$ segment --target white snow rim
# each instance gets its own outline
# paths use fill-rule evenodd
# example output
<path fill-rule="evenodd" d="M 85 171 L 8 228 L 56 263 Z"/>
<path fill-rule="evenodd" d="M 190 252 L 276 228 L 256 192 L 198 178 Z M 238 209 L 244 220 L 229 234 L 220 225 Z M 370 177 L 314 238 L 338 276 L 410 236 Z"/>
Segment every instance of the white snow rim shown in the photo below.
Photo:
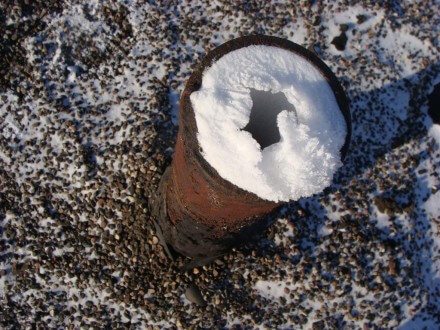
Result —
<path fill-rule="evenodd" d="M 273 46 L 259 45 L 252 45 L 234 50 L 221 57 L 203 72 L 202 84 L 199 90 L 192 93 L 190 97 L 195 116 L 198 131 L 197 138 L 202 150 L 203 157 L 223 178 L 242 189 L 255 194 L 262 199 L 276 202 L 294 200 L 320 192 L 331 183 L 334 173 L 342 165 L 340 151 L 344 144 L 347 132 L 347 126 L 331 87 L 326 78 L 310 61 L 292 51 Z M 266 140 L 275 142 L 267 146 L 256 138 L 259 133 L 246 128 L 253 125 L 250 121 L 252 112 L 258 111 L 263 115 L 265 110 L 273 115 L 279 135 L 279 142 L 270 132 Z M 260 132 L 263 138 L 266 132 Z"/>

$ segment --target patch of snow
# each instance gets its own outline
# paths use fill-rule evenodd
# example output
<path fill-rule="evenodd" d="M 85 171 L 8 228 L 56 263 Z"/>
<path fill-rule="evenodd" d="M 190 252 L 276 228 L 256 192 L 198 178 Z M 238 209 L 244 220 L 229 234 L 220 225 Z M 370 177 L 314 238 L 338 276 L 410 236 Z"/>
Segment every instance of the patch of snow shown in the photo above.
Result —
<path fill-rule="evenodd" d="M 362 44 L 352 42 L 354 36 L 351 29 L 355 26 L 357 33 L 361 35 L 366 33 L 380 23 L 384 17 L 384 11 L 380 10 L 376 12 L 368 10 L 358 5 L 356 6 L 351 6 L 348 10 L 339 12 L 335 15 L 326 16 L 325 13 L 323 18 L 324 24 L 327 28 L 324 32 L 327 38 L 329 43 L 337 36 L 341 34 L 340 25 L 344 24 L 348 25 L 349 29 L 346 33 L 347 39 L 347 44 L 345 50 L 341 52 L 334 47 L 333 46 L 329 47 L 329 51 L 333 54 L 338 55 L 342 53 L 345 57 L 356 56 L 357 52 L 362 51 Z M 359 14 L 365 17 L 365 21 L 360 24 L 357 23 Z"/>
<path fill-rule="evenodd" d="M 427 201 L 426 200 L 425 207 L 426 213 L 430 216 L 436 218 L 440 217 L 440 191 L 435 192 L 437 193 L 431 195 Z"/>
<path fill-rule="evenodd" d="M 375 215 L 375 219 L 377 220 L 376 228 L 377 227 L 380 229 L 389 228 L 391 225 L 390 217 L 386 214 L 379 211 L 377 207 L 373 204 L 371 206 Z"/>
<path fill-rule="evenodd" d="M 416 73 L 419 68 L 413 64 L 414 60 L 411 60 L 411 56 L 415 54 L 427 54 L 429 48 L 433 47 L 429 41 L 422 41 L 411 33 L 405 26 L 397 33 L 387 23 L 383 26 L 386 33 L 384 37 L 378 40 L 383 51 L 379 55 L 383 63 L 389 63 L 398 66 L 402 76 L 409 76 Z"/>
<path fill-rule="evenodd" d="M 333 233 L 333 229 L 328 226 L 324 224 L 323 226 L 319 227 L 317 232 L 319 236 L 320 237 L 324 237 L 329 235 Z"/>
<path fill-rule="evenodd" d="M 192 93 L 190 97 L 195 113 L 198 130 L 198 141 L 203 150 L 202 154 L 208 162 L 222 177 L 243 189 L 251 192 L 266 200 L 277 201 L 295 200 L 321 191 L 330 184 L 334 173 L 341 165 L 339 150 L 344 143 L 346 132 L 346 125 L 333 93 L 326 80 L 316 68 L 304 58 L 289 51 L 270 46 L 249 46 L 231 52 L 220 59 L 204 72 L 202 86 L 198 91 Z M 249 123 L 252 104 L 250 89 L 284 94 L 290 104 L 294 106 L 295 112 L 284 110 L 277 115 L 277 124 L 281 137 L 280 141 L 261 150 L 260 146 L 248 131 L 241 130 Z"/>
<path fill-rule="evenodd" d="M 292 284 L 288 286 L 285 281 L 276 281 L 278 280 L 270 281 L 260 280 L 256 282 L 254 287 L 258 292 L 260 296 L 273 300 L 274 299 L 278 299 L 282 297 L 288 298 L 289 294 L 286 293 L 285 289 L 293 290 L 296 287 Z"/>
<path fill-rule="evenodd" d="M 437 125 L 435 124 L 431 126 L 429 130 L 429 135 L 432 136 L 439 146 L 440 144 L 440 125 Z"/>
<path fill-rule="evenodd" d="M 306 26 L 306 24 L 301 20 L 300 20 L 296 22 L 297 23 L 292 22 L 284 27 L 284 29 L 286 32 L 286 34 L 291 31 L 294 31 L 293 35 L 290 37 L 288 39 L 298 44 L 303 45 L 306 43 L 308 32 Z"/>

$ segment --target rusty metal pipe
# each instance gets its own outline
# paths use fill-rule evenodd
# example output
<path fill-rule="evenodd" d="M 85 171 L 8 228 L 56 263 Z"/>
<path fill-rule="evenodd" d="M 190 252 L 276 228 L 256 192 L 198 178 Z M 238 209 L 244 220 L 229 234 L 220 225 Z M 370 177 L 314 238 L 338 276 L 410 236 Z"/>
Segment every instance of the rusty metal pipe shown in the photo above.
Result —
<path fill-rule="evenodd" d="M 343 90 L 334 74 L 317 56 L 301 46 L 284 39 L 268 36 L 252 35 L 238 38 L 225 43 L 210 52 L 197 67 L 187 82 L 180 100 L 180 110 L 179 129 L 172 164 L 164 173 L 156 195 L 150 203 L 157 230 L 164 241 L 176 251 L 183 255 L 195 258 L 208 258 L 223 254 L 232 247 L 247 241 L 253 236 L 267 227 L 271 222 L 269 215 L 282 204 L 261 199 L 256 195 L 241 189 L 223 178 L 210 166 L 201 153 L 197 137 L 197 127 L 194 113 L 190 100 L 190 95 L 201 87 L 203 72 L 222 56 L 234 50 L 252 45 L 263 45 L 283 48 L 303 57 L 320 70 L 332 89 L 347 124 L 347 133 L 345 143 L 341 149 L 341 160 L 346 156 L 351 134 L 351 119 L 347 99 Z"/>

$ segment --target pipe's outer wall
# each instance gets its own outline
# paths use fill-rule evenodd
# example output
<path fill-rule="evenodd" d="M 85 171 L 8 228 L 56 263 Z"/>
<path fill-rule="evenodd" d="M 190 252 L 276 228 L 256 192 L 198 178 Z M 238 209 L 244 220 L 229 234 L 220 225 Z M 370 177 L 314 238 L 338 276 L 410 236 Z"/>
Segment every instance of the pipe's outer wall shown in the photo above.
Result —
<path fill-rule="evenodd" d="M 261 199 L 257 195 L 243 190 L 222 178 L 203 158 L 197 138 L 197 127 L 194 113 L 190 100 L 191 93 L 198 90 L 201 86 L 203 73 L 210 65 L 229 52 L 252 45 L 263 45 L 283 48 L 303 57 L 319 69 L 326 79 L 334 93 L 347 125 L 347 133 L 345 143 L 341 150 L 341 160 L 346 156 L 351 136 L 351 119 L 347 99 L 343 90 L 337 79 L 328 67 L 314 54 L 299 45 L 284 39 L 267 36 L 253 35 L 232 40 L 211 51 L 196 68 L 187 83 L 180 100 L 180 111 L 179 128 L 172 165 L 165 171 L 156 195 L 150 202 L 152 214 L 166 242 L 178 252 L 189 257 L 203 258 L 216 256 L 225 253 L 229 249 L 248 240 L 263 230 L 273 221 L 267 216 L 282 204 Z"/>

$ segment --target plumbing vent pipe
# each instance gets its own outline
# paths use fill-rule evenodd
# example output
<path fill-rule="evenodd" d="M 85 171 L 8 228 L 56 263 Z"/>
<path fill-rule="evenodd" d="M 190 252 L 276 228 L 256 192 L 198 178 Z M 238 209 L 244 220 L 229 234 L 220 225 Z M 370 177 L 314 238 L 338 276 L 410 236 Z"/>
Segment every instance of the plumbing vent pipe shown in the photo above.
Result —
<path fill-rule="evenodd" d="M 172 163 L 164 173 L 156 194 L 150 201 L 150 207 L 158 233 L 166 250 L 173 250 L 183 255 L 197 259 L 209 259 L 223 254 L 232 248 L 246 242 L 269 226 L 273 221 L 271 214 L 284 203 L 264 199 L 251 192 L 245 190 L 225 179 L 210 165 L 203 155 L 198 139 L 198 130 L 194 108 L 189 96 L 201 88 L 204 72 L 226 54 L 242 48 L 254 45 L 272 46 L 286 50 L 300 56 L 319 70 L 333 92 L 338 106 L 345 121 L 346 127 L 345 142 L 340 149 L 340 157 L 342 161 L 347 154 L 351 133 L 351 119 L 346 95 L 334 74 L 315 54 L 300 46 L 287 40 L 271 36 L 253 35 L 238 38 L 227 42 L 208 53 L 189 78 L 180 99 L 179 129 Z"/>

